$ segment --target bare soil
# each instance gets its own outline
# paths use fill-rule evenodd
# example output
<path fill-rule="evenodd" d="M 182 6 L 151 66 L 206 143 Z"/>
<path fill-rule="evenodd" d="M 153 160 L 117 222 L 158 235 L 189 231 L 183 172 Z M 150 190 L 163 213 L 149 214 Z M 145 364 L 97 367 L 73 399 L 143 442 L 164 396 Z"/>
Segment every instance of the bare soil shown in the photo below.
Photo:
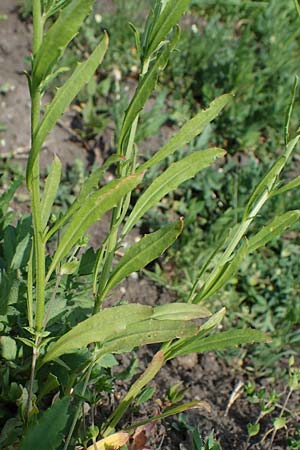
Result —
<path fill-rule="evenodd" d="M 134 419 L 146 417 L 159 411 L 168 387 L 180 381 L 188 389 L 184 400 L 203 400 L 209 403 L 211 411 L 193 409 L 187 413 L 188 424 L 198 427 L 203 436 L 208 436 L 213 430 L 223 450 L 244 450 L 247 437 L 247 423 L 255 421 L 259 413 L 258 407 L 247 402 L 242 391 L 226 413 L 230 399 L 239 382 L 246 382 L 248 378 L 246 371 L 236 363 L 229 364 L 211 352 L 203 355 L 193 355 L 183 358 L 178 358 L 165 366 L 155 380 L 156 390 L 155 401 L 150 401 L 148 407 L 142 406 L 138 415 L 133 412 L 125 418 L 129 423 Z M 0 156 L 5 159 L 11 152 L 15 159 L 25 160 L 29 150 L 30 140 L 29 130 L 30 116 L 30 107 L 27 83 L 24 71 L 24 55 L 30 55 L 31 41 L 31 25 L 20 21 L 16 9 L 16 2 L 12 0 L 1 0 L 0 14 L 7 14 L 7 20 L 0 21 L 0 86 L 9 82 L 8 92 L 0 97 L 1 106 L 0 115 L 0 122 L 5 124 L 7 131 L 0 134 Z M 82 158 L 88 165 L 89 157 L 88 153 L 89 143 L 85 145 L 71 140 L 70 125 L 75 113 L 71 110 L 63 118 L 63 126 L 57 127 L 51 135 L 43 152 L 43 164 L 47 165 L 51 160 L 54 152 L 58 152 L 66 168 L 75 158 Z M 191 435 L 179 424 L 176 417 L 157 424 L 151 431 L 148 443 L 151 449 L 178 450 L 192 450 Z M 135 279 L 130 278 L 117 294 L 133 302 L 137 301 L 148 304 L 156 304 L 174 300 L 174 295 L 143 278 Z M 150 347 L 139 352 L 142 368 L 148 364 L 156 348 Z M 272 448 L 284 450 L 288 448 L 284 430 L 279 432 Z M 114 11 L 113 1 L 100 1 L 97 6 L 99 10 Z M 254 450 L 267 450 L 268 446 L 254 441 L 248 448 Z M 104 151 L 110 144 L 106 135 L 98 138 L 98 142 L 104 142 Z M 267 418 L 262 424 L 264 433 L 272 426 Z M 104 230 L 95 230 L 94 241 L 100 240 Z M 252 379 L 266 385 L 267 389 L 272 389 L 266 380 L 255 380 L 255 373 Z M 126 387 L 121 384 L 115 396 L 120 396 Z M 101 159 L 101 145 L 96 148 L 99 159 Z M 292 401 L 292 406 L 296 407 L 298 399 L 295 397 Z"/>

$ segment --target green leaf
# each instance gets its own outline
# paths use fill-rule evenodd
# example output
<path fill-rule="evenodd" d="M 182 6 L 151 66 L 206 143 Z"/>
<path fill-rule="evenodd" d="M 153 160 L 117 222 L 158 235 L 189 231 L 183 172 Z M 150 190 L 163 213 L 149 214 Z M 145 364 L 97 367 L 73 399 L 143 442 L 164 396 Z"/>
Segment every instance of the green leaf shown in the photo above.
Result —
<path fill-rule="evenodd" d="M 300 136 L 299 135 L 289 142 L 283 155 L 274 163 L 270 169 L 258 184 L 251 195 L 245 209 L 244 216 L 245 221 L 248 217 L 251 209 L 263 195 L 271 196 L 273 190 L 281 172 L 285 166 L 290 155 L 299 141 Z"/>
<path fill-rule="evenodd" d="M 211 149 L 195 152 L 179 161 L 174 163 L 165 171 L 161 175 L 155 179 L 145 192 L 140 196 L 123 229 L 123 235 L 127 234 L 137 222 L 149 209 L 155 205 L 167 194 L 178 187 L 183 182 L 193 177 L 201 170 L 207 167 L 213 163 L 215 159 L 225 155 L 225 151 L 218 148 L 211 148 Z"/>
<path fill-rule="evenodd" d="M 295 178 L 281 187 L 277 189 L 272 192 L 271 197 L 283 194 L 284 193 L 295 188 L 298 188 L 300 185 L 300 176 L 299 176 Z"/>
<path fill-rule="evenodd" d="M 295 223 L 299 222 L 300 216 L 300 210 L 296 210 L 292 211 L 289 211 L 281 215 L 274 218 L 269 224 L 265 226 L 254 236 L 249 239 L 249 252 L 253 252 L 259 248 L 265 245 L 270 241 L 275 238 L 281 236 L 284 231 L 288 228 L 292 227 Z"/>
<path fill-rule="evenodd" d="M 75 351 L 84 347 L 90 343 L 95 342 L 100 342 L 102 346 L 98 353 L 99 357 L 107 353 L 118 353 L 130 350 L 136 346 L 152 343 L 156 343 L 182 336 L 190 336 L 196 333 L 197 329 L 193 324 L 185 321 L 155 320 L 152 318 L 153 312 L 153 307 L 137 304 L 129 304 L 105 309 L 80 323 L 50 346 L 48 351 L 45 356 L 42 363 L 49 361 L 58 357 L 65 353 Z"/>
<path fill-rule="evenodd" d="M 81 207 L 76 212 L 61 238 L 61 240 L 54 255 L 46 278 L 49 279 L 52 273 L 61 260 L 66 256 L 71 249 L 85 233 L 88 228 L 101 218 L 101 216 L 107 211 L 117 205 L 122 198 L 136 187 L 136 185 L 140 182 L 142 177 L 138 174 L 134 174 L 127 177 L 115 180 L 108 184 L 98 191 L 91 195 Z"/>
<path fill-rule="evenodd" d="M 130 247 L 130 248 L 121 259 L 109 279 L 104 291 L 103 296 L 131 273 L 139 271 L 152 261 L 159 257 L 167 248 L 171 246 L 183 229 L 183 221 L 181 220 L 164 227 L 161 229 L 155 232 L 145 236 L 138 242 Z"/>
<path fill-rule="evenodd" d="M 61 173 L 62 167 L 60 159 L 55 155 L 54 159 L 50 167 L 50 171 L 45 183 L 45 186 L 41 202 L 42 207 L 41 212 L 41 216 L 42 228 L 44 229 L 46 226 L 50 216 L 52 207 L 56 197 L 60 182 L 61 177 Z"/>
<path fill-rule="evenodd" d="M 64 52 L 64 50 L 69 43 L 76 35 L 84 19 L 90 12 L 93 4 L 93 0 L 73 0 L 67 7 L 63 9 L 58 18 L 45 35 L 41 45 L 37 53 L 34 58 L 33 72 L 32 76 L 33 84 L 35 87 L 39 85 L 51 71 L 53 67 Z"/>
<path fill-rule="evenodd" d="M 193 300 L 194 304 L 204 300 L 208 297 L 211 296 L 221 289 L 235 274 L 239 269 L 241 264 L 245 257 L 249 252 L 247 242 L 244 242 L 230 261 L 226 262 L 225 264 L 220 267 L 217 266 L 211 275 L 202 287 L 200 291 Z"/>
<path fill-rule="evenodd" d="M 253 437 L 257 435 L 259 433 L 260 429 L 260 423 L 257 423 L 253 424 L 249 423 L 248 425 L 247 423 L 247 429 L 249 437 Z"/>
<path fill-rule="evenodd" d="M 61 444 L 63 437 L 62 433 L 67 423 L 69 417 L 68 410 L 70 402 L 70 398 L 66 397 L 56 401 L 41 417 L 37 423 L 27 429 L 20 445 L 20 450 L 32 450 L 36 448 L 40 450 L 56 450 Z"/>
<path fill-rule="evenodd" d="M 136 304 L 129 304 L 105 309 L 82 322 L 78 324 L 71 330 L 60 338 L 56 343 L 51 345 L 44 358 L 44 362 L 54 359 L 65 353 L 84 347 L 92 342 L 102 342 L 116 335 L 121 333 L 125 330 L 133 323 L 137 321 L 143 321 L 152 316 L 152 307 Z"/>
<path fill-rule="evenodd" d="M 194 324 L 188 321 L 172 320 L 155 320 L 151 318 L 150 319 L 137 323 L 132 324 L 128 330 L 120 335 L 116 335 L 110 340 L 105 342 L 103 346 L 100 350 L 101 354 L 108 353 L 115 353 L 119 354 L 125 352 L 130 352 L 136 347 L 148 344 L 160 343 L 182 337 L 190 337 L 196 334 L 197 328 Z"/>
<path fill-rule="evenodd" d="M 273 424 L 274 422 L 274 428 L 276 431 L 286 427 L 286 418 L 284 417 L 277 417 L 276 419 L 275 417 Z"/>
<path fill-rule="evenodd" d="M 16 359 L 17 353 L 17 347 L 16 342 L 14 339 L 9 336 L 0 336 L 0 349 L 1 357 L 6 360 L 10 361 L 14 361 Z"/>
<path fill-rule="evenodd" d="M 168 0 L 168 1 L 162 10 L 160 14 L 155 20 L 150 32 L 147 37 L 145 45 L 144 53 L 143 57 L 146 60 L 155 52 L 160 45 L 166 38 L 171 29 L 175 26 L 190 4 L 191 0 Z"/>
<path fill-rule="evenodd" d="M 295 104 L 297 93 L 299 80 L 298 76 L 295 76 L 295 78 L 289 106 L 287 110 L 285 124 L 284 129 L 284 133 L 285 145 L 287 146 L 288 144 L 290 132 L 290 123 L 292 116 Z"/>
<path fill-rule="evenodd" d="M 23 178 L 21 177 L 17 177 L 8 187 L 6 191 L 0 196 L 0 210 L 1 208 L 0 217 L 5 214 L 14 195 L 17 190 L 22 184 Z"/>
<path fill-rule="evenodd" d="M 106 32 L 102 40 L 87 60 L 83 63 L 79 63 L 71 76 L 61 88 L 57 92 L 53 100 L 48 106 L 43 119 L 34 136 L 33 142 L 33 146 L 30 152 L 27 167 L 27 171 L 26 175 L 28 188 L 31 184 L 32 169 L 36 158 L 39 153 L 46 138 L 58 120 L 79 92 L 92 76 L 104 57 L 108 46 L 108 37 Z"/>
<path fill-rule="evenodd" d="M 19 269 L 25 266 L 28 261 L 30 255 L 31 247 L 31 238 L 30 234 L 27 234 L 17 245 L 10 266 L 12 270 Z"/>
<path fill-rule="evenodd" d="M 145 104 L 149 97 L 152 93 L 155 88 L 159 74 L 163 70 L 167 63 L 170 53 L 170 46 L 167 46 L 158 57 L 146 74 L 147 75 L 142 76 L 134 96 L 129 105 L 127 110 L 126 110 L 124 119 L 122 125 L 119 141 L 119 153 L 125 155 L 125 142 L 132 125 L 139 113 L 143 108 Z"/>
<path fill-rule="evenodd" d="M 60 274 L 63 275 L 68 275 L 72 274 L 76 272 L 79 266 L 80 262 L 77 260 L 72 260 L 74 261 L 70 261 L 63 264 L 62 265 L 60 269 Z"/>
<path fill-rule="evenodd" d="M 145 370 L 138 379 L 134 382 L 125 396 L 121 401 L 117 407 L 108 419 L 105 425 L 105 430 L 103 435 L 106 436 L 113 432 L 120 419 L 122 418 L 129 407 L 131 402 L 139 395 L 142 390 L 156 375 L 165 363 L 165 360 L 163 351 L 158 351 L 154 356 L 152 360 Z"/>
<path fill-rule="evenodd" d="M 121 160 L 121 157 L 117 155 L 112 155 L 104 162 L 103 166 L 93 171 L 88 177 L 83 184 L 80 191 L 79 195 L 67 211 L 65 215 L 60 218 L 49 231 L 45 239 L 47 241 L 57 230 L 61 228 L 80 207 L 85 203 L 87 199 L 94 191 L 98 186 L 104 173 L 110 165 L 115 163 Z"/>
<path fill-rule="evenodd" d="M 205 323 L 201 325 L 198 331 L 197 335 L 197 339 L 199 339 L 206 335 L 220 324 L 224 317 L 226 312 L 226 308 L 223 308 L 211 316 Z M 172 359 L 178 354 L 177 352 L 181 349 L 189 346 L 196 338 L 194 337 L 188 339 L 181 339 L 173 343 L 166 348 L 165 355 L 166 360 Z"/>
<path fill-rule="evenodd" d="M 182 303 L 172 303 L 170 304 L 161 305 L 154 307 L 154 312 L 152 318 L 159 320 L 191 320 L 201 318 L 206 318 L 211 315 L 210 311 L 206 308 L 202 306 L 190 304 Z"/>
<path fill-rule="evenodd" d="M 234 330 L 226 331 L 206 337 L 196 337 L 192 340 L 185 346 L 183 346 L 177 351 L 173 353 L 172 357 L 183 355 L 186 355 L 190 353 L 197 352 L 201 353 L 209 351 L 223 350 L 223 349 L 237 346 L 239 345 L 257 342 L 267 342 L 271 339 L 265 334 L 259 331 L 252 329 L 240 329 Z"/>
<path fill-rule="evenodd" d="M 300 19 L 300 5 L 298 0 L 294 0 L 295 7 L 299 16 Z"/>
<path fill-rule="evenodd" d="M 211 412 L 211 408 L 208 402 L 204 401 L 197 400 L 189 402 L 183 404 L 172 406 L 166 409 L 160 414 L 147 419 L 142 420 L 134 423 L 125 429 L 128 431 L 144 425 L 148 423 L 155 422 L 176 414 L 179 414 L 187 410 L 194 409 L 203 409 L 210 413 Z"/>
<path fill-rule="evenodd" d="M 232 94 L 225 94 L 215 99 L 206 110 L 202 110 L 191 119 L 185 123 L 177 133 L 147 162 L 140 166 L 138 170 L 142 172 L 150 168 L 183 147 L 203 131 L 210 122 L 215 119 L 224 107 L 232 100 L 233 96 Z"/>
<path fill-rule="evenodd" d="M 49 373 L 45 382 L 44 382 L 40 392 L 38 396 L 38 400 L 37 401 L 39 402 L 49 393 L 60 386 L 60 384 L 57 377 L 51 373 Z"/>

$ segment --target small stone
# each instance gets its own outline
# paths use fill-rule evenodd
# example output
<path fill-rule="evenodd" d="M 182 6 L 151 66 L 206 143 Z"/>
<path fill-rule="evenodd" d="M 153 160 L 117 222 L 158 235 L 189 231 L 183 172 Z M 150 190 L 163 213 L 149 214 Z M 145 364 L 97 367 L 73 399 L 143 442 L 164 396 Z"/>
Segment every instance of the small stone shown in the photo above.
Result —
<path fill-rule="evenodd" d="M 198 362 L 197 353 L 190 353 L 192 354 L 177 357 L 178 364 L 182 367 L 187 370 L 194 368 L 197 364 Z"/>

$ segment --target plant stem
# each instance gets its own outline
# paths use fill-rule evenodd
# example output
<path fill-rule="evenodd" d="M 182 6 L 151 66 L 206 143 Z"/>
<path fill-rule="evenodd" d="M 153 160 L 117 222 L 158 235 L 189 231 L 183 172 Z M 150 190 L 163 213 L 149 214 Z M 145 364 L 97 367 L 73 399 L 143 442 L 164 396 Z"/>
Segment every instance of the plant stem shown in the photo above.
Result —
<path fill-rule="evenodd" d="M 283 405 L 280 413 L 279 418 L 282 418 L 283 415 L 286 410 L 286 408 L 290 398 L 293 391 L 294 390 L 290 388 L 288 392 L 287 396 Z M 273 444 L 277 431 L 278 430 L 274 427 L 273 433 L 272 433 L 269 445 L 269 450 L 272 450 Z"/>
<path fill-rule="evenodd" d="M 110 234 L 107 242 L 106 253 L 104 257 L 104 262 L 101 275 L 99 280 L 98 287 L 94 309 L 94 314 L 98 312 L 105 297 L 105 289 L 110 273 L 112 267 L 115 250 L 117 245 L 120 223 L 120 217 L 124 217 L 129 206 L 130 200 L 130 193 L 125 198 L 121 200 L 120 204 L 114 208 L 111 221 Z M 131 164 L 128 166 L 120 170 L 120 176 L 127 176 L 135 170 L 135 153 L 134 149 L 136 133 L 140 114 L 138 114 L 133 123 L 131 128 L 125 153 L 124 155 L 127 160 L 131 160 Z M 149 68 L 149 60 L 145 60 L 143 64 L 141 72 L 141 77 L 145 75 Z M 121 152 L 122 148 L 118 151 Z"/>
<path fill-rule="evenodd" d="M 73 434 L 74 430 L 80 414 L 81 407 L 81 403 L 80 403 L 76 411 L 67 437 L 63 450 L 67 450 L 68 447 Z M 93 359 L 90 365 L 86 375 L 84 384 L 81 393 L 81 397 L 83 397 L 87 388 L 90 378 L 95 361 Z"/>
<path fill-rule="evenodd" d="M 37 158 L 34 164 L 32 174 L 32 183 L 30 187 L 31 207 L 32 211 L 34 235 L 33 240 L 33 246 L 35 261 L 36 285 L 36 307 L 35 328 L 37 333 L 33 351 L 30 380 L 29 385 L 27 411 L 27 424 L 28 422 L 32 404 L 33 386 L 36 368 L 36 364 L 39 354 L 39 347 L 41 340 L 39 333 L 42 329 L 43 325 L 44 309 L 44 301 L 45 295 L 44 291 L 45 273 L 45 249 L 42 240 L 41 212 L 40 201 L 40 190 L 39 183 L 40 179 L 39 164 L 39 158 Z M 34 147 L 35 133 L 39 125 L 41 105 L 41 96 L 39 87 L 33 87 L 35 83 L 31 83 L 31 146 Z M 42 41 L 43 35 L 43 26 L 41 18 L 41 4 L 40 0 L 33 0 L 33 59 L 35 58 Z M 31 321 L 32 295 L 29 294 L 28 301 L 29 311 L 28 309 L 29 325 Z M 32 286 L 32 267 L 29 266 L 28 281 Z"/>
<path fill-rule="evenodd" d="M 45 295 L 45 249 L 42 236 L 41 211 L 40 198 L 40 188 L 39 184 L 40 180 L 39 157 L 37 157 L 32 170 L 32 183 L 30 189 L 32 213 L 33 218 L 34 240 L 34 250 L 36 269 L 36 312 L 35 327 L 38 332 L 42 330 L 43 326 Z M 35 142 L 35 133 L 39 125 L 41 108 L 41 95 L 39 86 L 35 86 L 34 79 L 30 86 L 32 87 L 31 98 L 31 144 L 33 149 Z M 40 0 L 33 0 L 33 59 L 35 58 L 42 41 L 43 35 L 43 26 L 41 10 L 41 4 Z"/>
<path fill-rule="evenodd" d="M 33 385 L 35 377 L 36 364 L 39 354 L 40 337 L 38 336 L 37 335 L 35 342 L 35 346 L 33 347 L 33 351 L 31 368 L 31 372 L 29 384 L 28 395 L 27 405 L 26 416 L 26 421 L 27 425 L 29 423 L 29 419 L 32 406 L 33 389 Z"/>

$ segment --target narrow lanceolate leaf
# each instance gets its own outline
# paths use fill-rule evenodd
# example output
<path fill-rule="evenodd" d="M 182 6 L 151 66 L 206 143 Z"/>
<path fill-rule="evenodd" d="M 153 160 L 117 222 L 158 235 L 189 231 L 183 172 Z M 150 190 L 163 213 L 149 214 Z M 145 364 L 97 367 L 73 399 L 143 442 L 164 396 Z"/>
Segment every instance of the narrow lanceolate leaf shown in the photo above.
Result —
<path fill-rule="evenodd" d="M 122 447 L 128 442 L 130 437 L 128 433 L 123 432 L 119 432 L 111 435 L 103 439 L 88 447 L 87 450 L 95 450 L 96 447 L 97 449 L 98 450 L 118 450 Z"/>
<path fill-rule="evenodd" d="M 65 353 L 71 352 L 84 347 L 92 342 L 104 342 L 127 330 L 132 324 L 138 321 L 144 321 L 152 316 L 152 307 L 138 304 L 129 304 L 105 309 L 80 323 L 50 346 L 48 351 L 45 356 L 43 362 L 47 362 L 60 356 Z"/>
<path fill-rule="evenodd" d="M 267 173 L 262 179 L 256 187 L 250 197 L 244 212 L 244 220 L 248 218 L 251 209 L 266 191 L 270 197 L 280 174 L 285 166 L 289 157 L 299 141 L 300 135 L 299 135 L 289 142 L 283 155 L 275 162 Z"/>
<path fill-rule="evenodd" d="M 225 94 L 215 99 L 206 110 L 202 110 L 191 119 L 185 123 L 179 131 L 148 161 L 141 166 L 137 169 L 142 172 L 150 168 L 186 145 L 202 132 L 209 123 L 216 118 L 221 111 L 233 98 L 232 94 Z"/>
<path fill-rule="evenodd" d="M 300 187 L 300 175 L 289 182 L 273 191 L 271 195 L 272 197 L 275 196 L 280 195 L 290 190 Z"/>
<path fill-rule="evenodd" d="M 189 342 L 186 346 L 181 347 L 178 351 L 173 353 L 172 357 L 189 354 L 194 352 L 201 353 L 209 351 L 223 350 L 223 349 L 237 346 L 239 345 L 257 342 L 267 342 L 271 340 L 266 334 L 256 330 L 252 329 L 246 329 L 242 330 L 238 329 L 239 330 L 232 330 L 219 333 L 206 337 L 197 337 Z"/>
<path fill-rule="evenodd" d="M 142 390 L 149 382 L 153 380 L 156 375 L 165 363 L 164 352 L 162 350 L 155 354 L 151 362 L 146 369 L 142 374 L 133 384 L 125 396 L 111 415 L 108 419 L 105 425 L 105 430 L 103 434 L 105 436 L 110 434 L 114 429 L 129 407 L 131 402 L 139 395 Z"/>
<path fill-rule="evenodd" d="M 234 256 L 231 261 L 227 262 L 222 266 L 216 268 L 208 279 L 204 284 L 200 291 L 196 296 L 193 301 L 195 303 L 202 301 L 209 297 L 213 295 L 218 291 L 233 277 L 240 267 L 245 257 L 249 251 L 247 242 L 244 242 Z"/>
<path fill-rule="evenodd" d="M 168 0 L 161 13 L 155 22 L 148 36 L 145 44 L 144 55 L 144 59 L 148 59 L 151 55 L 160 45 L 162 41 L 164 41 L 171 29 L 175 26 L 190 4 L 191 0 Z"/>
<path fill-rule="evenodd" d="M 30 153 L 27 168 L 27 185 L 30 186 L 31 182 L 32 168 L 36 158 L 39 153 L 46 138 L 61 116 L 86 83 L 87 83 L 94 73 L 101 62 L 106 52 L 108 45 L 108 37 L 106 33 L 102 40 L 91 55 L 85 62 L 79 63 L 71 76 L 61 88 L 57 92 L 53 100 L 48 106 L 43 119 L 33 139 L 33 146 Z"/>
<path fill-rule="evenodd" d="M 107 284 L 103 296 L 131 273 L 139 271 L 152 261 L 159 257 L 165 250 L 171 246 L 183 229 L 183 221 L 181 220 L 164 227 L 160 230 L 145 236 L 137 243 L 132 246 L 121 259 L 111 276 Z"/>
<path fill-rule="evenodd" d="M 60 182 L 61 177 L 61 173 L 62 167 L 60 159 L 55 155 L 54 159 L 50 167 L 50 171 L 45 183 L 45 186 L 41 202 L 42 209 L 41 212 L 41 216 L 42 228 L 44 229 L 46 226 L 50 216 L 52 207 L 56 197 Z"/>
<path fill-rule="evenodd" d="M 193 336 L 192 338 L 186 339 L 181 339 L 172 343 L 173 344 L 169 345 L 165 351 L 165 360 L 169 360 L 175 357 L 181 349 L 187 347 L 197 339 L 203 338 L 205 336 L 219 325 L 223 319 L 227 310 L 224 307 L 216 313 L 211 316 L 206 322 L 200 326 L 197 333 L 197 337 Z"/>
<path fill-rule="evenodd" d="M 63 226 L 78 209 L 86 202 L 88 197 L 93 193 L 98 186 L 105 172 L 110 165 L 117 162 L 121 159 L 118 155 L 113 155 L 109 157 L 102 167 L 97 169 L 90 174 L 83 184 L 78 196 L 71 206 L 70 206 L 65 215 L 60 218 L 49 231 L 45 239 L 46 241 L 59 229 L 63 227 Z"/>
<path fill-rule="evenodd" d="M 32 77 L 34 86 L 38 86 L 43 79 L 50 73 L 53 67 L 57 62 L 66 47 L 69 43 L 76 35 L 84 19 L 90 12 L 93 4 L 93 0 L 73 0 L 60 14 L 58 18 L 50 28 L 46 34 L 34 60 L 33 73 Z"/>
<path fill-rule="evenodd" d="M 139 83 L 138 87 L 132 100 L 128 108 L 125 113 L 119 140 L 119 150 L 120 154 L 125 154 L 124 143 L 125 145 L 125 140 L 129 132 L 134 121 L 142 109 L 155 88 L 160 71 L 166 66 L 170 53 L 170 49 L 168 45 L 158 57 L 152 66 L 147 73 L 147 74 L 142 77 Z"/>
<path fill-rule="evenodd" d="M 299 0 L 294 0 L 294 2 L 297 12 L 299 16 L 300 19 L 300 5 Z"/>
<path fill-rule="evenodd" d="M 265 226 L 254 236 L 249 239 L 249 252 L 253 252 L 259 248 L 267 244 L 269 241 L 282 235 L 282 234 L 286 229 L 291 227 L 295 224 L 300 221 L 300 210 L 295 210 L 293 211 L 289 211 L 273 219 L 269 224 Z"/>
<path fill-rule="evenodd" d="M 197 332 L 197 328 L 191 321 L 169 320 L 161 320 L 149 319 L 139 323 L 135 323 L 125 332 L 115 336 L 114 338 L 104 343 L 103 347 L 99 351 L 100 355 L 108 353 L 115 353 L 119 354 L 125 352 L 131 352 L 135 347 L 139 347 L 147 344 L 160 343 L 178 338 L 195 336 Z"/>
<path fill-rule="evenodd" d="M 161 305 L 154 307 L 154 312 L 152 318 L 159 320 L 191 320 L 201 318 L 208 318 L 211 314 L 209 310 L 203 306 L 183 303 L 170 303 L 172 304 Z"/>
<path fill-rule="evenodd" d="M 211 411 L 211 407 L 209 403 L 205 401 L 201 400 L 196 400 L 189 402 L 178 405 L 175 405 L 168 408 L 160 414 L 147 419 L 142 420 L 134 423 L 130 426 L 125 429 L 128 431 L 152 422 L 155 422 L 164 419 L 173 415 L 178 414 L 191 409 L 199 409 L 206 410 L 209 414 Z"/>
<path fill-rule="evenodd" d="M 64 335 L 55 343 L 51 345 L 42 362 L 43 363 L 54 359 L 66 353 L 74 351 L 83 348 L 90 343 L 97 342 L 101 343 L 101 348 L 98 353 L 99 357 L 107 353 L 118 353 L 126 351 L 131 351 L 134 347 L 151 343 L 157 343 L 172 339 L 176 337 L 188 337 L 196 334 L 197 328 L 194 324 L 188 321 L 156 320 L 152 318 L 153 308 L 149 306 L 134 304 L 129 304 L 105 309 L 75 326 L 74 328 Z"/>
<path fill-rule="evenodd" d="M 179 161 L 174 163 L 164 172 L 160 176 L 154 180 L 150 186 L 138 200 L 123 229 L 123 235 L 127 234 L 142 216 L 146 212 L 155 205 L 167 194 L 178 187 L 183 182 L 193 177 L 201 170 L 212 164 L 216 158 L 223 156 L 226 152 L 224 150 L 216 148 L 212 148 L 210 149 L 196 152 L 186 157 Z"/>
<path fill-rule="evenodd" d="M 68 253 L 71 249 L 85 233 L 87 229 L 100 219 L 103 214 L 117 205 L 120 200 L 135 188 L 142 178 L 138 173 L 124 178 L 115 180 L 108 184 L 104 187 L 90 196 L 88 198 L 84 204 L 74 214 L 62 237 L 54 256 L 47 275 L 47 279 L 48 279 L 59 263 Z"/>
<path fill-rule="evenodd" d="M 55 402 L 41 417 L 35 424 L 27 429 L 20 445 L 20 450 L 32 450 L 37 448 L 40 450 L 54 450 L 59 449 L 63 439 L 62 432 L 66 425 L 69 417 L 68 412 L 70 401 L 70 397 L 64 397 L 63 399 L 55 401 Z"/>

